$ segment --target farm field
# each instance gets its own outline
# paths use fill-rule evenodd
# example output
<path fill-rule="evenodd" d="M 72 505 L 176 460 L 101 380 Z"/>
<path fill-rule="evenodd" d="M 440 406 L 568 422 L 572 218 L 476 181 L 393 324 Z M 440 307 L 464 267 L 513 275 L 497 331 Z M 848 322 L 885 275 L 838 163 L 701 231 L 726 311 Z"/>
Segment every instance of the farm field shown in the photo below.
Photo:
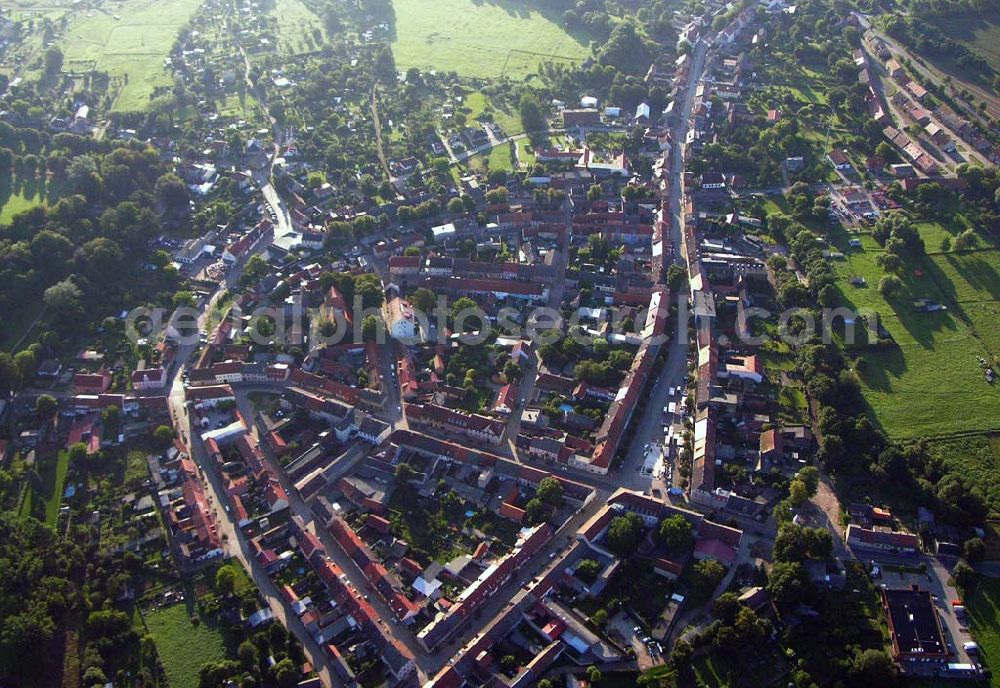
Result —
<path fill-rule="evenodd" d="M 77 12 L 61 39 L 65 59 L 64 71 L 86 71 L 94 69 L 105 71 L 113 78 L 123 79 L 124 83 L 113 108 L 117 111 L 142 110 L 148 106 L 150 96 L 157 87 L 170 86 L 173 80 L 164 68 L 164 61 L 173 45 L 179 30 L 201 5 L 200 0 L 127 0 L 108 10 L 90 10 L 85 14 Z"/>
<path fill-rule="evenodd" d="M 183 602 L 145 614 L 145 621 L 154 640 L 171 688 L 198 688 L 200 667 L 207 663 L 226 659 L 225 642 L 221 631 L 202 618 L 197 625 L 191 623 L 191 611 Z"/>
<path fill-rule="evenodd" d="M 590 54 L 586 41 L 571 36 L 562 29 L 558 21 L 546 17 L 530 5 L 516 1 L 499 5 L 462 0 L 395 0 L 396 32 L 393 48 L 396 65 L 400 71 L 414 67 L 456 72 L 464 77 L 481 78 L 508 77 L 521 80 L 535 71 L 542 61 L 582 61 Z"/>
<path fill-rule="evenodd" d="M 910 272 L 904 276 L 902 293 L 888 302 L 878 291 L 878 282 L 885 274 L 875 261 L 878 252 L 866 236 L 863 249 L 849 252 L 846 260 L 834 263 L 845 307 L 873 309 L 899 346 L 865 351 L 862 375 L 863 391 L 879 424 L 893 437 L 937 436 L 1000 427 L 1000 388 L 987 384 L 977 358 L 994 355 L 997 327 L 994 312 L 1000 307 L 995 284 L 987 280 L 1000 265 L 1000 254 L 993 251 L 929 256 L 923 259 L 923 277 Z M 924 297 L 945 305 L 947 310 L 925 314 L 913 311 L 912 300 Z M 868 285 L 856 287 L 849 282 L 852 276 L 864 277 Z"/>

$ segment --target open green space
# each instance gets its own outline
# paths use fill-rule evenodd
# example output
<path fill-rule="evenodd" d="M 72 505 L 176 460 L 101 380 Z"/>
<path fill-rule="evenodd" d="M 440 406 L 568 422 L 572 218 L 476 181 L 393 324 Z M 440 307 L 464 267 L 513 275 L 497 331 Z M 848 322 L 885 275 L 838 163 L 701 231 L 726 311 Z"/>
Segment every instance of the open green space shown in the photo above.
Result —
<path fill-rule="evenodd" d="M 1000 513 L 1000 439 L 1000 435 L 975 434 L 964 436 L 938 439 L 928 443 L 928 451 L 934 457 L 939 459 L 952 470 L 959 471 L 981 490 L 993 514 Z"/>
<path fill-rule="evenodd" d="M 143 110 L 148 107 L 151 94 L 159 87 L 170 86 L 173 78 L 163 66 L 180 28 L 188 21 L 201 4 L 200 0 L 127 0 L 113 8 L 76 13 L 60 41 L 65 57 L 64 72 L 100 70 L 124 82 L 114 106 L 117 111 Z"/>
<path fill-rule="evenodd" d="M 317 30 L 321 38 L 323 34 L 323 21 L 300 0 L 277 0 L 271 13 L 276 20 L 278 32 L 278 49 L 285 54 L 297 54 L 312 51 L 318 48 L 313 38 Z"/>
<path fill-rule="evenodd" d="M 43 482 L 43 492 L 42 496 L 45 501 L 45 523 L 53 527 L 57 523 L 59 510 L 65 485 L 65 481 L 69 466 L 69 452 L 63 448 L 55 457 L 48 459 L 42 472 Z"/>
<path fill-rule="evenodd" d="M 973 592 L 967 595 L 964 601 L 973 637 L 979 646 L 979 661 L 992 670 L 990 685 L 996 687 L 1000 686 L 1000 580 L 979 576 Z"/>
<path fill-rule="evenodd" d="M 174 604 L 145 614 L 145 621 L 154 640 L 171 688 L 198 688 L 200 668 L 206 663 L 220 661 L 226 658 L 225 640 L 222 632 L 214 623 L 197 616 L 198 623 L 192 623 L 193 610 L 183 603 Z"/>
<path fill-rule="evenodd" d="M 582 61 L 589 55 L 589 49 L 586 38 L 570 36 L 560 25 L 561 19 L 555 15 L 546 16 L 536 6 L 515 0 L 501 4 L 475 2 L 470 0 L 394 0 L 396 34 L 392 45 L 397 68 L 403 70 L 412 67 L 456 72 L 463 77 L 484 78 L 508 77 L 521 80 L 534 72 L 543 61 Z"/>
<path fill-rule="evenodd" d="M 502 105 L 494 102 L 485 94 L 479 91 L 473 91 L 465 96 L 462 106 L 468 120 L 477 120 L 488 109 L 490 113 L 490 119 L 500 126 L 504 134 L 508 136 L 523 132 L 523 127 L 519 114 L 516 109 L 508 109 Z"/>
<path fill-rule="evenodd" d="M 991 20 L 984 15 L 968 14 L 957 14 L 939 27 L 946 35 L 964 44 L 971 50 L 981 55 L 995 71 L 1000 71 L 1000 19 L 994 16 Z"/>
<path fill-rule="evenodd" d="M 885 273 L 875 262 L 878 254 L 866 236 L 865 249 L 849 251 L 846 260 L 834 262 L 844 306 L 874 310 L 897 345 L 864 350 L 861 374 L 864 393 L 879 424 L 893 437 L 937 436 L 961 432 L 993 429 L 1000 426 L 1000 387 L 987 383 L 977 357 L 990 358 L 995 351 L 996 320 L 992 316 L 998 305 L 1000 282 L 996 277 L 1000 256 L 994 251 L 929 256 L 918 263 L 921 273 L 911 270 L 904 275 L 902 293 L 886 301 L 877 287 Z M 944 305 L 948 310 L 936 312 L 915 312 L 912 301 L 923 297 Z M 849 281 L 856 276 L 865 278 L 866 285 L 855 286 Z"/>

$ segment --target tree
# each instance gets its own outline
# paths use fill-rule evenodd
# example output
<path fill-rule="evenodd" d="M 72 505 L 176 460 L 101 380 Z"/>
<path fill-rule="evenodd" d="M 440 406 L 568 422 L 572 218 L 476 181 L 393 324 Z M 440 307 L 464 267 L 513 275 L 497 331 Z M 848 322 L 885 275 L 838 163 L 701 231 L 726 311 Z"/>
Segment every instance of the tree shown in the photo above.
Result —
<path fill-rule="evenodd" d="M 696 562 L 693 568 L 692 587 L 696 594 L 702 598 L 708 597 L 722 581 L 726 573 L 726 569 L 723 564 L 713 559 L 705 559 Z"/>
<path fill-rule="evenodd" d="M 819 472 L 817 468 L 813 466 L 806 466 L 798 471 L 796 477 L 806 485 L 808 497 L 811 498 L 817 494 L 819 483 Z"/>
<path fill-rule="evenodd" d="M 22 377 L 14 360 L 9 353 L 0 351 L 0 392 L 6 393 L 19 388 L 22 382 Z"/>
<path fill-rule="evenodd" d="M 502 372 L 505 379 L 509 382 L 513 382 L 521 377 L 521 368 L 514 360 L 508 360 L 505 364 Z"/>
<path fill-rule="evenodd" d="M 363 309 L 380 308 L 384 302 L 385 294 L 378 276 L 373 273 L 366 273 L 353 278 L 353 288 L 350 295 L 352 297 L 360 297 Z M 345 291 L 344 295 L 346 300 L 349 296 Z"/>
<path fill-rule="evenodd" d="M 804 482 L 798 479 L 793 479 L 789 484 L 789 502 L 794 507 L 800 507 L 808 501 L 808 490 Z"/>
<path fill-rule="evenodd" d="M 526 90 L 521 96 L 519 101 L 518 108 L 522 124 L 526 132 L 540 132 L 546 130 L 545 118 L 538 100 L 534 94 Z"/>
<path fill-rule="evenodd" d="M 586 583 L 590 583 L 595 580 L 600 572 L 600 565 L 595 559 L 583 559 L 577 566 L 575 573 L 580 579 Z"/>
<path fill-rule="evenodd" d="M 679 292 L 687 278 L 687 270 L 681 266 L 672 263 L 668 268 L 667 273 L 667 284 L 671 292 Z"/>
<path fill-rule="evenodd" d="M 806 572 L 799 562 L 777 561 L 771 570 L 766 588 L 777 610 L 783 614 L 791 613 L 804 601 L 809 584 Z"/>
<path fill-rule="evenodd" d="M 175 173 L 168 173 L 159 177 L 155 185 L 155 193 L 168 209 L 177 210 L 187 208 L 190 200 L 190 194 L 188 188 L 180 178 Z"/>
<path fill-rule="evenodd" d="M 546 503 L 556 507 L 562 506 L 563 500 L 563 489 L 562 485 L 556 478 L 549 476 L 540 481 L 536 490 L 536 497 Z"/>
<path fill-rule="evenodd" d="M 683 639 L 679 639 L 674 643 L 669 660 L 670 664 L 677 673 L 679 678 L 685 678 L 691 675 L 691 664 L 694 653 L 693 649 L 689 642 Z"/>
<path fill-rule="evenodd" d="M 50 314 L 54 324 L 61 328 L 67 328 L 79 322 L 83 314 L 83 295 L 81 289 L 72 281 L 67 279 L 57 283 L 45 290 L 43 298 L 44 303 Z"/>
<path fill-rule="evenodd" d="M 473 299 L 464 296 L 455 300 L 452 305 L 451 312 L 452 320 L 456 323 L 463 321 L 463 325 L 468 328 L 473 328 L 477 326 L 478 321 L 478 317 L 469 318 L 468 315 L 475 315 L 481 312 L 478 305 Z"/>
<path fill-rule="evenodd" d="M 902 282 L 898 276 L 890 274 L 885 276 L 880 279 L 878 287 L 880 294 L 886 298 L 892 298 L 898 295 L 902 288 Z"/>
<path fill-rule="evenodd" d="M 602 677 L 602 673 L 597 666 L 591 665 L 587 670 L 587 674 L 590 685 L 596 685 L 601 682 Z"/>
<path fill-rule="evenodd" d="M 957 236 L 953 242 L 953 246 L 956 251 L 962 251 L 974 248 L 978 245 L 979 239 L 973 229 L 966 229 Z"/>
<path fill-rule="evenodd" d="M 36 355 L 31 349 L 26 349 L 19 352 L 14 356 L 13 361 L 21 380 L 22 384 L 28 380 L 34 375 L 36 368 Z"/>
<path fill-rule="evenodd" d="M 775 561 L 794 562 L 800 562 L 810 557 L 825 558 L 832 550 L 832 537 L 827 529 L 819 528 L 804 528 L 791 523 L 781 524 L 772 549 L 772 554 Z M 808 486 L 802 481 L 797 479 L 807 491 Z"/>
<path fill-rule="evenodd" d="M 375 342 L 378 338 L 380 329 L 383 329 L 381 325 L 382 321 L 374 315 L 367 315 L 362 321 L 362 341 L 367 342 Z"/>
<path fill-rule="evenodd" d="M 607 533 L 607 540 L 609 548 L 615 553 L 623 557 L 630 556 L 636 549 L 642 536 L 643 522 L 641 517 L 632 511 L 625 515 L 612 518 Z"/>
<path fill-rule="evenodd" d="M 156 446 L 162 449 L 168 448 L 173 442 L 175 435 L 172 427 L 165 425 L 160 425 L 153 431 L 153 438 Z"/>
<path fill-rule="evenodd" d="M 245 640 L 239 646 L 237 655 L 241 664 L 246 671 L 251 672 L 255 671 L 258 667 L 259 663 L 259 653 L 256 646 L 249 640 Z"/>
<path fill-rule="evenodd" d="M 115 436 L 121 433 L 122 429 L 121 414 L 121 408 L 117 406 L 107 406 L 101 413 L 101 419 L 106 435 Z"/>
<path fill-rule="evenodd" d="M 274 677 L 276 685 L 280 688 L 293 688 L 297 685 L 300 673 L 299 671 L 290 659 L 286 657 L 274 665 Z"/>
<path fill-rule="evenodd" d="M 35 410 L 38 417 L 44 420 L 49 420 L 54 417 L 58 407 L 57 399 L 47 394 L 42 394 L 37 397 L 35 405 Z"/>
<path fill-rule="evenodd" d="M 227 564 L 220 567 L 216 572 L 215 581 L 216 588 L 221 595 L 226 596 L 230 596 L 235 592 L 235 588 L 237 577 L 237 573 L 231 565 Z"/>
<path fill-rule="evenodd" d="M 449 213 L 457 215 L 463 213 L 465 210 L 465 206 L 460 198 L 456 197 L 450 199 L 447 205 L 447 209 Z"/>
<path fill-rule="evenodd" d="M 68 450 L 68 456 L 70 464 L 80 468 L 86 461 L 88 455 L 87 450 L 87 446 L 81 442 L 77 442 L 70 446 Z"/>
<path fill-rule="evenodd" d="M 970 593 L 976 583 L 976 575 L 974 570 L 967 562 L 960 560 L 955 566 L 952 571 L 952 577 L 957 588 L 965 594 Z"/>
<path fill-rule="evenodd" d="M 726 624 L 732 624 L 735 619 L 738 612 L 742 605 L 737 594 L 733 592 L 726 592 L 716 598 L 713 604 L 713 611 L 717 619 Z"/>
<path fill-rule="evenodd" d="M 64 56 L 61 50 L 57 47 L 51 47 L 46 52 L 44 57 L 45 65 L 45 74 L 48 76 L 52 76 L 61 71 L 64 60 Z"/>
<path fill-rule="evenodd" d="M 694 538 L 691 525 L 685 517 L 680 514 L 676 514 L 663 519 L 659 526 L 658 537 L 670 553 L 683 552 L 693 544 Z"/>
<path fill-rule="evenodd" d="M 603 608 L 597 610 L 590 618 L 590 620 L 597 628 L 602 629 L 607 626 L 609 619 L 608 612 Z"/>
<path fill-rule="evenodd" d="M 985 542 L 980 537 L 974 537 L 967 540 L 963 543 L 963 556 L 968 562 L 974 564 L 982 561 L 986 552 Z"/>
<path fill-rule="evenodd" d="M 509 190 L 505 187 L 502 186 L 486 192 L 485 197 L 487 204 L 492 205 L 503 205 L 509 202 Z"/>
<path fill-rule="evenodd" d="M 414 478 L 416 474 L 411 465 L 406 462 L 400 462 L 395 469 L 395 477 L 399 483 L 405 483 Z"/>
<path fill-rule="evenodd" d="M 81 247 L 81 251 L 86 267 L 87 275 L 96 282 L 107 283 L 117 277 L 124 264 L 124 253 L 116 241 L 103 237 L 98 237 L 88 242 Z"/>
<path fill-rule="evenodd" d="M 410 299 L 411 304 L 418 310 L 424 313 L 431 313 L 436 301 L 436 297 L 433 291 L 424 287 L 420 287 L 414 291 Z"/>
<path fill-rule="evenodd" d="M 890 688 L 898 683 L 898 673 L 896 667 L 891 658 L 885 651 L 871 648 L 855 654 L 851 669 L 851 685 L 860 688 Z"/>
<path fill-rule="evenodd" d="M 529 500 L 525 505 L 525 512 L 528 523 L 532 525 L 540 523 L 544 521 L 549 511 L 549 507 L 541 500 L 536 497 Z"/>

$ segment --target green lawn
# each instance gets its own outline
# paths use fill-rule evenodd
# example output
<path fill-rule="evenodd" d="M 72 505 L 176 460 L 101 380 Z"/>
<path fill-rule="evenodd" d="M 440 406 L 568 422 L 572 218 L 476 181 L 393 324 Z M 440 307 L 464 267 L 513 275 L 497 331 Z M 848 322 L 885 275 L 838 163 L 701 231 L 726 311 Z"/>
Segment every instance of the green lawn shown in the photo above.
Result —
<path fill-rule="evenodd" d="M 993 673 L 990 685 L 1000 688 L 1000 609 L 1000 580 L 980 576 L 978 580 L 975 590 L 964 599 L 973 637 L 980 649 L 980 661 L 987 667 L 992 669 Z"/>
<path fill-rule="evenodd" d="M 955 221 L 945 224 L 940 222 L 928 221 L 914 223 L 915 227 L 924 241 L 926 249 L 929 253 L 937 253 L 942 250 L 941 246 L 942 240 L 947 238 L 950 242 L 954 242 L 955 237 L 968 226 L 964 217 L 960 216 Z"/>
<path fill-rule="evenodd" d="M 519 114 L 516 110 L 508 110 L 501 104 L 491 101 L 487 95 L 479 91 L 474 91 L 465 95 L 462 106 L 468 121 L 476 120 L 488 107 L 492 107 L 492 118 L 501 128 L 505 135 L 513 135 L 524 131 Z"/>
<path fill-rule="evenodd" d="M 200 0 L 127 0 L 106 10 L 75 13 L 61 41 L 65 59 L 64 71 L 83 71 L 98 70 L 107 72 L 111 77 L 123 79 L 124 85 L 113 107 L 118 111 L 144 110 L 149 104 L 149 99 L 155 88 L 172 85 L 172 78 L 163 65 L 180 29 L 201 5 Z"/>
<path fill-rule="evenodd" d="M 217 627 L 203 619 L 196 625 L 191 623 L 191 611 L 183 602 L 174 605 L 153 611 L 145 615 L 145 621 L 154 640 L 171 688 L 198 688 L 200 668 L 206 663 L 223 660 L 227 657 L 224 636 Z"/>
<path fill-rule="evenodd" d="M 864 352 L 863 391 L 879 423 L 893 437 L 937 436 L 964 431 L 986 430 L 1000 427 L 1000 385 L 988 385 L 976 357 L 995 355 L 999 330 L 995 316 L 1000 280 L 995 279 L 1000 257 L 996 251 L 931 256 L 919 262 L 924 274 L 918 277 L 912 270 L 904 275 L 904 293 L 888 302 L 878 292 L 878 284 L 884 273 L 874 260 L 878 254 L 868 236 L 864 239 L 865 249 L 849 251 L 847 260 L 834 262 L 845 306 L 873 309 L 899 346 Z M 927 298 L 947 305 L 948 311 L 933 313 L 914 313 L 912 299 Z M 854 286 L 848 281 L 854 274 L 866 278 L 867 286 Z"/>
<path fill-rule="evenodd" d="M 522 79 L 535 72 L 539 63 L 547 60 L 560 61 L 582 61 L 589 55 L 587 39 L 570 36 L 561 26 L 561 17 L 543 15 L 535 5 L 515 0 L 502 4 L 481 3 L 467 0 L 394 0 L 393 5 L 396 16 L 396 36 L 392 46 L 398 70 L 415 67 L 458 72 L 461 76 L 477 78 L 493 78 L 501 76 Z"/>
<path fill-rule="evenodd" d="M 68 451 L 64 449 L 59 452 L 53 461 L 51 481 L 46 480 L 46 486 L 50 491 L 44 495 L 46 510 L 46 524 L 55 525 L 58 520 L 58 514 L 65 485 L 65 481 L 69 466 L 69 458 Z"/>
<path fill-rule="evenodd" d="M 20 213 L 31 209 L 40 205 L 44 206 L 47 205 L 45 199 L 39 196 L 26 197 L 21 191 L 10 195 L 3 204 L 0 210 L 0 224 L 6 224 L 10 223 L 14 216 Z"/>
<path fill-rule="evenodd" d="M 468 161 L 469 166 L 479 171 L 494 170 L 512 171 L 513 167 L 510 145 L 505 143 L 494 147 L 490 152 L 475 156 Z"/>

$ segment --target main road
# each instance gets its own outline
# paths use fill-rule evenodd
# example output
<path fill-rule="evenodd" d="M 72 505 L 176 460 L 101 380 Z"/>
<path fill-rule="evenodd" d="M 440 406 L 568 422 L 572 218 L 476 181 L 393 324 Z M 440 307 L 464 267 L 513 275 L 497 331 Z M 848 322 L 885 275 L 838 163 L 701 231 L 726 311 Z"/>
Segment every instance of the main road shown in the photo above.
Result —
<path fill-rule="evenodd" d="M 681 292 L 670 296 L 678 304 L 676 330 L 669 347 L 666 361 L 660 374 L 651 385 L 644 414 L 637 426 L 628 452 L 620 470 L 619 482 L 624 487 L 645 491 L 651 488 L 654 477 L 641 472 L 646 456 L 645 446 L 662 441 L 663 416 L 662 409 L 667 405 L 669 388 L 674 387 L 681 390 L 678 401 L 683 400 L 688 362 L 688 311 L 686 294 Z M 671 251 L 677 252 L 682 243 L 683 217 L 683 144 L 687 135 L 696 87 L 703 71 L 708 47 L 706 41 L 700 40 L 695 44 L 688 84 L 684 92 L 683 103 L 672 131 L 671 163 L 666 186 Z M 674 252 L 675 262 L 682 263 L 678 254 Z"/>

